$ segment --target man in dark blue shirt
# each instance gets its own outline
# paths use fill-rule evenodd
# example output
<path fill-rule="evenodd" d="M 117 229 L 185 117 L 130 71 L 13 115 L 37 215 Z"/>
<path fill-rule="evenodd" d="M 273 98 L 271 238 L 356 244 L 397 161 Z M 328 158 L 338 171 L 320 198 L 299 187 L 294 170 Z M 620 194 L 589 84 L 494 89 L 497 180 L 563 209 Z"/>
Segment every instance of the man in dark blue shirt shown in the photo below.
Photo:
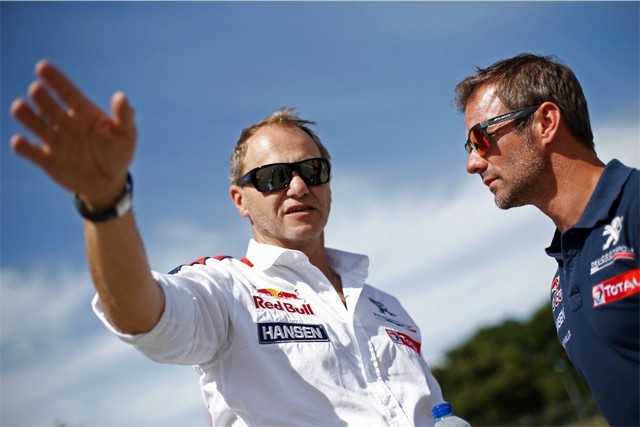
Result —
<path fill-rule="evenodd" d="M 640 265 L 638 255 L 640 247 L 640 171 L 613 160 L 606 165 L 599 159 L 595 151 L 586 99 L 574 73 L 554 58 L 522 54 L 494 64 L 461 81 L 455 89 L 457 107 L 464 113 L 468 136 L 465 147 L 469 155 L 466 168 L 469 173 L 478 173 L 493 194 L 498 208 L 505 209 L 532 204 L 553 220 L 557 230 L 547 253 L 557 260 L 558 268 L 551 285 L 551 306 L 559 339 L 576 368 L 586 380 L 605 419 L 612 425 L 640 426 Z"/>

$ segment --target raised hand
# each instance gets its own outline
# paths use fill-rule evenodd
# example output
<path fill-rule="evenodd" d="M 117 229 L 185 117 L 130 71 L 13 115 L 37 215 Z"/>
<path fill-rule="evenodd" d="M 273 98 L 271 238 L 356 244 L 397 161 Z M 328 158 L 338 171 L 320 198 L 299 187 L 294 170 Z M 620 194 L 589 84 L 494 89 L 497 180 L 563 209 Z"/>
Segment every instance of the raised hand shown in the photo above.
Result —
<path fill-rule="evenodd" d="M 11 145 L 15 152 L 38 166 L 63 187 L 77 194 L 90 206 L 98 210 L 102 207 L 109 206 L 119 195 L 124 187 L 127 171 L 133 159 L 137 134 L 134 121 L 134 113 L 123 92 L 115 92 L 111 100 L 112 115 L 108 116 L 98 108 L 61 72 L 46 60 L 36 63 L 35 71 L 39 79 L 29 86 L 28 95 L 34 106 L 19 98 L 11 104 L 11 113 L 22 125 L 38 137 L 39 143 L 30 142 L 22 134 L 12 136 Z"/>

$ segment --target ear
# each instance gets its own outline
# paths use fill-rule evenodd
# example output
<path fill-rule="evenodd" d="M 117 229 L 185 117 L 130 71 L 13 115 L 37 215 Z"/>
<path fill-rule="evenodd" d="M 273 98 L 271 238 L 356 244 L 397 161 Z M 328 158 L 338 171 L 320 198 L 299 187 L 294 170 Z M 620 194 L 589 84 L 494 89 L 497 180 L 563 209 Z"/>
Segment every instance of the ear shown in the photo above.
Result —
<path fill-rule="evenodd" d="M 247 207 L 245 206 L 242 188 L 236 185 L 231 185 L 229 192 L 233 203 L 240 214 L 240 215 L 244 217 L 248 217 L 249 213 Z"/>
<path fill-rule="evenodd" d="M 559 106 L 552 102 L 544 102 L 539 108 L 537 112 L 537 119 L 535 123 L 535 129 L 538 135 L 540 142 L 545 145 L 554 142 L 558 136 L 563 121 L 562 112 Z"/>

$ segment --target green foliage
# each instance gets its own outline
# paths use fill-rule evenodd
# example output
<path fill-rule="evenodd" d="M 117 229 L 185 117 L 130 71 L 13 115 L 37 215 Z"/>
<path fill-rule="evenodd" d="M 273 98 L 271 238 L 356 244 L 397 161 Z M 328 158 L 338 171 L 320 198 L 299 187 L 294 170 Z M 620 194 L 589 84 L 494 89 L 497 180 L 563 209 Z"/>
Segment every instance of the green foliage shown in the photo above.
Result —
<path fill-rule="evenodd" d="M 506 320 L 501 324 L 481 329 L 465 343 L 447 353 L 443 366 L 435 367 L 433 371 L 441 386 L 446 400 L 450 401 L 457 416 L 467 419 L 473 426 L 542 425 L 564 425 L 579 422 L 598 413 L 585 380 L 579 377 L 558 341 L 549 305 L 545 304 L 527 321 Z"/>

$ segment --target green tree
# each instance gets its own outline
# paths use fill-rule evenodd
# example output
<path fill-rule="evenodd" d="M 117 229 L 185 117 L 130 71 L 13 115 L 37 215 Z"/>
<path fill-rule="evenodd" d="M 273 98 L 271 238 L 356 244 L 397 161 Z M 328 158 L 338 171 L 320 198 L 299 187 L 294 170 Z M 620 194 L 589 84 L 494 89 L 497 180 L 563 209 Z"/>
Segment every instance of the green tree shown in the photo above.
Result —
<path fill-rule="evenodd" d="M 567 425 L 593 416 L 597 411 L 587 385 L 577 374 L 557 339 L 553 321 L 548 304 L 544 304 L 528 321 L 523 322 L 510 319 L 498 325 L 480 329 L 466 342 L 447 353 L 443 365 L 433 369 L 434 374 L 439 381 L 446 399 L 452 403 L 455 413 L 476 426 L 537 425 Z"/>

